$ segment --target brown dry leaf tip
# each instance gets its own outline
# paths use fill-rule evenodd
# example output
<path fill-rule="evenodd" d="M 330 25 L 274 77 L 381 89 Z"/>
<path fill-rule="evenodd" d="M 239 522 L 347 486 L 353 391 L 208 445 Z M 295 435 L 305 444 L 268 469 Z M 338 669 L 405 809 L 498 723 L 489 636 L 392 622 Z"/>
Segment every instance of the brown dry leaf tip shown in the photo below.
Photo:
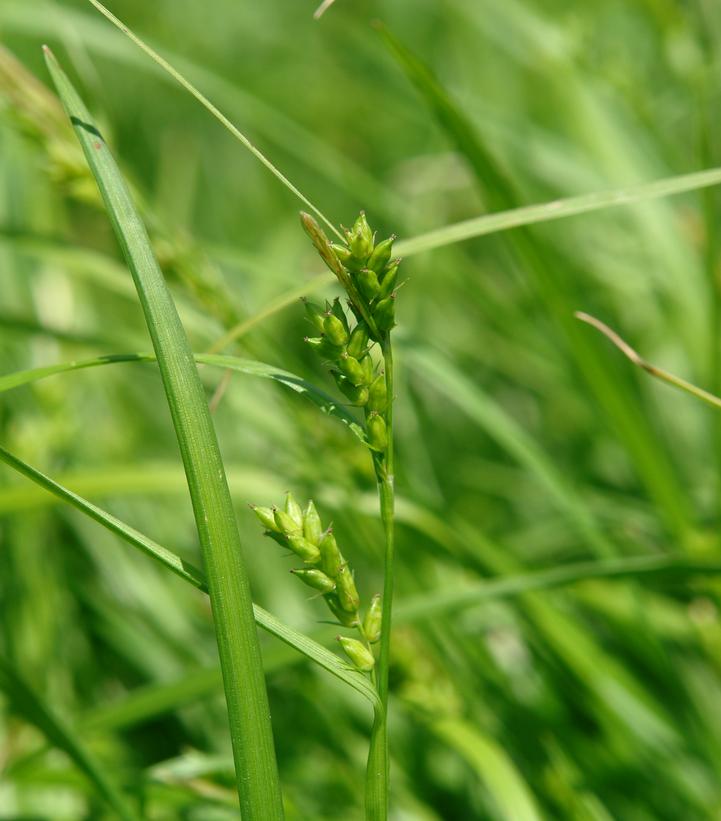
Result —
<path fill-rule="evenodd" d="M 581 321 L 595 328 L 605 336 L 633 363 L 641 367 L 646 368 L 647 364 L 643 358 L 632 347 L 607 325 L 600 320 L 584 312 L 579 311 L 574 313 L 574 316 Z"/>
<path fill-rule="evenodd" d="M 323 0 L 319 7 L 315 11 L 313 16 L 315 20 L 318 20 L 330 7 L 336 0 Z"/>

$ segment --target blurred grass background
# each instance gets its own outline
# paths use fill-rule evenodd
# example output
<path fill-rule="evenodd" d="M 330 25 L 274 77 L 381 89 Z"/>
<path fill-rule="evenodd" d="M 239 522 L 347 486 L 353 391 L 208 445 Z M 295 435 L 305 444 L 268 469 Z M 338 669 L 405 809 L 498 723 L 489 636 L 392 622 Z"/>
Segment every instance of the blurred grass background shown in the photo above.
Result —
<path fill-rule="evenodd" d="M 443 614 L 430 607 L 445 594 L 491 577 L 515 576 L 575 561 L 678 553 L 702 559 L 719 556 L 721 425 L 712 410 L 645 378 L 571 314 L 583 308 L 619 328 L 644 356 L 711 390 L 721 391 L 718 191 L 708 190 L 490 236 L 410 257 L 399 301 L 397 401 L 399 518 L 398 617 L 392 672 L 394 819 L 571 819 L 581 821 L 719 818 L 721 803 L 721 632 L 718 579 L 681 573 L 635 581 L 599 580 L 489 601 Z M 364 207 L 374 228 L 406 238 L 480 213 L 721 166 L 716 124 L 721 28 L 711 1 L 537 0 L 337 3 L 316 23 L 313 2 L 115 1 L 111 9 L 183 71 L 334 221 L 348 224 Z M 307 330 L 298 304 L 264 316 L 266 307 L 319 274 L 318 260 L 298 225 L 298 202 L 194 102 L 83 1 L 1 0 L 0 10 L 0 365 L 3 373 L 88 356 L 150 348 L 132 286 L 70 132 L 49 95 L 39 46 L 47 41 L 70 69 L 136 190 L 196 350 L 206 350 L 231 327 L 247 323 L 230 351 L 289 369 L 330 390 L 333 384 L 301 341 Z M 0 472 L 0 649 L 5 660 L 70 726 L 153 820 L 236 818 L 230 753 L 209 610 L 200 595 L 4 467 Z M 189 502 L 159 379 L 151 365 L 118 365 L 51 379 L 2 395 L 2 445 L 191 560 L 198 560 Z M 380 589 L 381 540 L 370 461 L 347 430 L 279 386 L 235 374 L 215 414 L 258 603 L 297 628 L 324 636 L 322 603 L 308 601 L 275 549 L 263 540 L 246 502 L 276 503 L 285 489 L 316 501 L 354 565 L 364 598 Z M 360 819 L 369 719 L 364 703 L 285 648 L 263 638 L 277 746 L 290 819 Z M 13 707 L 0 714 L 0 819 L 105 818 L 85 779 Z M 401 55 L 369 23 L 377 17 L 410 53 Z M 210 398 L 223 374 L 204 368 Z M 412 58 L 427 64 L 440 85 L 432 87 Z"/>

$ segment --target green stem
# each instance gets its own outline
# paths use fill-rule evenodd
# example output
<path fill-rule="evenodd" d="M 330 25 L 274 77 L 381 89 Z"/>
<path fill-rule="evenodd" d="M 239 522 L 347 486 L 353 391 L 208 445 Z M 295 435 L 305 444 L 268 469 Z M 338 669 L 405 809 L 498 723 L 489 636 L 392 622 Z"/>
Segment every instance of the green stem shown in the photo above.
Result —
<path fill-rule="evenodd" d="M 366 778 L 366 818 L 370 821 L 385 821 L 388 815 L 389 793 L 389 758 L 387 729 L 389 660 L 390 650 L 392 604 L 394 581 L 394 461 L 393 438 L 393 361 L 390 337 L 387 333 L 380 345 L 383 352 L 388 405 L 385 417 L 388 441 L 385 453 L 374 461 L 378 486 L 381 516 L 385 534 L 384 583 L 382 606 L 380 649 L 377 667 L 376 683 L 383 710 L 376 714 L 372 732 Z"/>

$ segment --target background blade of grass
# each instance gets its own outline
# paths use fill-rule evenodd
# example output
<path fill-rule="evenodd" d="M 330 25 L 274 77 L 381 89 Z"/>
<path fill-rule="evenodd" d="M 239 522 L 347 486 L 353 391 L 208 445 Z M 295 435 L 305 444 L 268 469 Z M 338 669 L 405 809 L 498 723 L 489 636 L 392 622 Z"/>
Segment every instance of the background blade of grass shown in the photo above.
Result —
<path fill-rule="evenodd" d="M 112 780 L 107 777 L 104 765 L 93 757 L 48 706 L 15 671 L 9 661 L 0 656 L 0 688 L 16 712 L 42 732 L 50 743 L 67 754 L 79 769 L 88 779 L 104 802 L 124 821 L 137 821 L 141 817 L 133 811 Z"/>
<path fill-rule="evenodd" d="M 337 418 L 363 441 L 364 434 L 356 419 L 328 394 L 300 377 L 276 367 L 252 360 L 229 356 L 210 354 L 193 354 L 196 363 L 214 366 L 245 374 L 273 380 L 308 398 L 325 414 Z M 85 360 L 58 364 L 0 376 L 0 392 L 13 389 L 51 376 L 109 364 L 158 361 L 154 354 L 138 353 L 136 354 L 111 354 Z"/>
<path fill-rule="evenodd" d="M 122 177 L 91 117 L 50 52 L 45 55 L 52 77 L 96 179 L 118 238 L 132 272 L 154 346 L 187 476 L 207 573 L 228 707 L 239 796 L 242 810 L 250 818 L 282 818 L 283 812 L 262 663 L 252 615 L 252 602 L 236 524 L 215 432 L 188 342 L 171 297 L 151 249 L 144 226 L 137 215 Z"/>

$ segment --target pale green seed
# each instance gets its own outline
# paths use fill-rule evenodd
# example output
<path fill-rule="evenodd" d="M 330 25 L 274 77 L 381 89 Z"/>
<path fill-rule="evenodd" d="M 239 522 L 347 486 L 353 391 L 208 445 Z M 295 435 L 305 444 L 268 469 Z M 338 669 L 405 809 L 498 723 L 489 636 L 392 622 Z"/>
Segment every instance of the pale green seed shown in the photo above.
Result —
<path fill-rule="evenodd" d="M 318 562 L 320 558 L 320 551 L 316 545 L 300 535 L 290 535 L 288 538 L 288 545 L 293 552 L 306 562 L 310 564 L 314 564 Z"/>
<path fill-rule="evenodd" d="M 318 545 L 322 537 L 322 526 L 321 521 L 313 500 L 309 500 L 306 508 L 303 514 L 303 534 L 305 539 L 313 545 Z"/>
<path fill-rule="evenodd" d="M 325 334 L 330 343 L 339 347 L 345 346 L 349 340 L 349 335 L 342 322 L 332 313 L 325 314 L 323 326 Z"/>
<path fill-rule="evenodd" d="M 356 627 L 359 623 L 358 613 L 351 614 L 342 609 L 335 593 L 324 596 L 331 611 L 341 624 L 346 627 Z"/>
<path fill-rule="evenodd" d="M 368 402 L 366 407 L 370 411 L 381 413 L 387 408 L 387 390 L 385 376 L 382 372 L 374 379 L 369 388 Z"/>
<path fill-rule="evenodd" d="M 372 643 L 379 641 L 381 633 L 382 609 L 382 600 L 380 594 L 377 594 L 372 597 L 370 605 L 363 622 L 363 633 L 368 641 Z"/>
<path fill-rule="evenodd" d="M 341 569 L 336 579 L 338 600 L 342 608 L 349 613 L 353 613 L 357 611 L 360 603 L 359 596 L 352 573 L 346 563 Z"/>
<path fill-rule="evenodd" d="M 338 635 L 337 639 L 340 643 L 345 653 L 357 669 L 363 672 L 368 672 L 372 671 L 375 665 L 375 660 L 369 649 L 358 640 Z"/>
<path fill-rule="evenodd" d="M 372 269 L 377 273 L 381 272 L 388 262 L 391 256 L 393 243 L 396 238 L 395 234 L 390 237 L 377 244 L 372 253 L 368 262 L 368 268 Z"/>
<path fill-rule="evenodd" d="M 275 520 L 273 509 L 250 504 L 250 507 L 263 525 L 267 530 L 275 532 L 281 532 Z"/>
<path fill-rule="evenodd" d="M 307 585 L 324 593 L 331 593 L 335 588 L 335 582 L 320 570 L 313 568 L 295 569 L 289 571 L 296 576 Z"/>
<path fill-rule="evenodd" d="M 330 527 L 323 535 L 318 545 L 321 557 L 321 567 L 328 576 L 334 579 L 338 577 L 341 571 L 343 564 L 343 559 L 332 531 Z"/>
<path fill-rule="evenodd" d="M 338 368 L 348 379 L 354 386 L 362 385 L 366 380 L 365 372 L 356 358 L 349 356 L 346 352 L 339 357 L 337 362 Z"/>
<path fill-rule="evenodd" d="M 274 514 L 275 521 L 280 532 L 281 532 L 287 536 L 294 535 L 301 535 L 301 529 L 302 525 L 297 524 L 293 517 L 283 510 L 275 509 Z"/>
<path fill-rule="evenodd" d="M 367 437 L 368 443 L 372 449 L 380 452 L 385 451 L 388 442 L 387 435 L 387 430 L 385 421 L 381 415 L 374 411 L 368 416 L 367 423 Z"/>
<path fill-rule="evenodd" d="M 348 354 L 358 359 L 362 356 L 368 344 L 369 339 L 368 330 L 364 323 L 358 323 L 351 333 L 347 348 Z"/>
<path fill-rule="evenodd" d="M 361 294 L 369 301 L 373 300 L 378 294 L 380 290 L 380 286 L 376 272 L 369 268 L 364 268 L 356 274 L 356 281 Z"/>
<path fill-rule="evenodd" d="M 285 511 L 293 520 L 299 529 L 302 529 L 303 525 L 303 514 L 302 509 L 290 491 L 288 491 L 286 495 L 285 504 Z"/>

